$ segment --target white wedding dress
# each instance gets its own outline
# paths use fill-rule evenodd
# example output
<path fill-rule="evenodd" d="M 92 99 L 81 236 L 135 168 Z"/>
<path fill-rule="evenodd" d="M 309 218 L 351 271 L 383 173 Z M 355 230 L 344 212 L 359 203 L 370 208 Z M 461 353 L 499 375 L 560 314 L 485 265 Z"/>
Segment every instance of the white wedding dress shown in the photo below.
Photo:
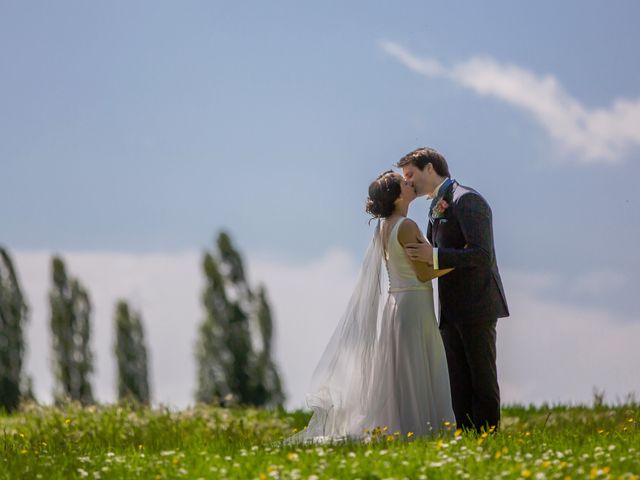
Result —
<path fill-rule="evenodd" d="M 401 218 L 391 229 L 388 242 L 388 257 L 384 259 L 379 223 L 365 258 L 358 283 L 346 311 L 327 346 L 313 375 L 310 390 L 306 397 L 308 406 L 313 412 L 308 427 L 283 441 L 287 444 L 303 442 L 321 443 L 348 440 L 370 440 L 369 431 L 375 427 L 387 427 L 386 433 L 398 432 L 405 437 L 410 431 L 415 435 L 431 435 L 440 430 L 445 422 L 456 423 L 452 407 L 448 371 L 445 352 L 435 316 L 431 281 L 422 284 L 418 279 L 398 239 L 398 228 L 405 218 Z M 380 287 L 385 281 L 381 266 L 386 263 L 389 281 L 383 296 Z"/>

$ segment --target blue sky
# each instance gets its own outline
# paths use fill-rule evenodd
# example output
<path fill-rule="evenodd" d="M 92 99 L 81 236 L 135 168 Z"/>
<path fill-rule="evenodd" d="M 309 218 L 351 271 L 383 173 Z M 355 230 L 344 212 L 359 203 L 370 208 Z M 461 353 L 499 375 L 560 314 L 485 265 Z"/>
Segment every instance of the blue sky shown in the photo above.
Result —
<path fill-rule="evenodd" d="M 423 144 L 437 148 L 448 158 L 454 178 L 479 190 L 492 204 L 499 267 L 549 280 L 536 285 L 538 299 L 605 311 L 613 321 L 638 323 L 634 275 L 640 268 L 636 244 L 640 234 L 640 63 L 637 57 L 639 4 L 631 1 L 515 2 L 326 2 L 302 5 L 298 2 L 81 2 L 0 2 L 0 242 L 14 251 L 109 252 L 134 255 L 199 251 L 210 244 L 217 230 L 227 228 L 246 253 L 291 264 L 320 261 L 334 251 L 346 252 L 357 262 L 371 235 L 363 209 L 368 183 L 407 152 Z M 414 205 L 410 214 L 424 227 L 425 200 Z"/>

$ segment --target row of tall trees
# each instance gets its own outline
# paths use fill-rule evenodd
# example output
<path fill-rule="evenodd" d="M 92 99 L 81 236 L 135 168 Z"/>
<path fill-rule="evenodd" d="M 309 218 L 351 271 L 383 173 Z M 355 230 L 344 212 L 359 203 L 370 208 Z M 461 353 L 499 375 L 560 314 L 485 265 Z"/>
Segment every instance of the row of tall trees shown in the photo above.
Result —
<path fill-rule="evenodd" d="M 195 356 L 198 363 L 196 400 L 205 403 L 227 404 L 232 403 L 271 407 L 283 405 L 284 397 L 280 376 L 272 357 L 273 320 L 264 285 L 254 289 L 249 285 L 240 253 L 235 249 L 228 234 L 223 232 L 217 237 L 217 252 L 204 252 L 202 264 L 206 282 L 202 295 L 205 316 L 200 326 Z M 62 259 L 54 255 L 52 262 L 52 282 L 49 294 L 54 373 L 55 377 L 54 397 L 56 402 L 74 400 L 86 405 L 94 402 L 91 378 L 94 368 L 94 359 L 91 347 L 91 322 L 92 306 L 88 292 L 78 279 L 69 275 Z M 0 407 L 10 412 L 17 408 L 22 398 L 33 398 L 30 379 L 23 372 L 25 345 L 23 332 L 28 316 L 28 307 L 8 251 L 0 246 Z M 147 351 L 141 313 L 133 310 L 125 300 L 119 300 L 115 306 L 114 319 L 115 340 L 114 349 L 118 374 L 118 398 L 134 400 L 146 404 L 151 400 Z"/>
<path fill-rule="evenodd" d="M 50 325 L 52 336 L 54 383 L 54 400 L 58 403 L 68 400 L 78 401 L 85 405 L 95 402 L 90 379 L 93 369 L 93 356 L 90 345 L 91 335 L 91 303 L 88 293 L 79 280 L 68 276 L 63 260 L 55 255 L 52 260 L 52 285 L 49 293 L 50 313 Z M 11 257 L 5 248 L 0 247 L 0 408 L 10 412 L 16 409 L 22 399 L 33 399 L 31 379 L 24 374 L 23 367 L 25 349 L 24 332 L 28 316 L 28 308 Z M 114 319 L 116 332 L 115 353 L 118 364 L 118 399 L 132 399 L 148 404 L 150 399 L 148 380 L 147 355 L 140 315 L 130 310 L 126 302 L 121 301 L 117 304 Z"/>

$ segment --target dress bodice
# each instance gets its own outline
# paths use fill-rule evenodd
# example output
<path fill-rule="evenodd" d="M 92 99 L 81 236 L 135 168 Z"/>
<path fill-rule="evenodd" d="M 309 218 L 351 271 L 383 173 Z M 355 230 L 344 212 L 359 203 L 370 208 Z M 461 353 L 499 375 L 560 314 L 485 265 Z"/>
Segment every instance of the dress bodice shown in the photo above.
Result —
<path fill-rule="evenodd" d="M 392 292 L 418 290 L 431 290 L 432 286 L 431 282 L 421 282 L 417 277 L 408 257 L 398 239 L 398 234 L 399 228 L 406 217 L 398 220 L 395 224 L 390 232 L 385 255 L 385 259 L 389 280 L 389 291 Z"/>

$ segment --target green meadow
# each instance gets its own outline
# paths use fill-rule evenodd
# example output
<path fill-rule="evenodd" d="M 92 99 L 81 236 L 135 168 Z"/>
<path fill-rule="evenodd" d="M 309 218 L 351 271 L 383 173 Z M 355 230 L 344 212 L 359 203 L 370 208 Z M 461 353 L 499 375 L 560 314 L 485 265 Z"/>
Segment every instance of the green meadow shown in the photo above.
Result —
<path fill-rule="evenodd" d="M 640 404 L 613 406 L 506 407 L 503 411 L 503 424 L 499 432 L 489 435 L 463 434 L 451 427 L 436 438 L 419 438 L 379 429 L 372 442 L 281 447 L 277 442 L 306 425 L 309 413 L 201 406 L 180 411 L 131 405 L 82 407 L 75 405 L 60 407 L 28 405 L 19 412 L 9 416 L 0 414 L 0 479 L 121 479 L 132 478 L 155 479 L 404 479 L 493 478 L 570 479 L 588 478 L 637 479 L 640 472 Z"/>

